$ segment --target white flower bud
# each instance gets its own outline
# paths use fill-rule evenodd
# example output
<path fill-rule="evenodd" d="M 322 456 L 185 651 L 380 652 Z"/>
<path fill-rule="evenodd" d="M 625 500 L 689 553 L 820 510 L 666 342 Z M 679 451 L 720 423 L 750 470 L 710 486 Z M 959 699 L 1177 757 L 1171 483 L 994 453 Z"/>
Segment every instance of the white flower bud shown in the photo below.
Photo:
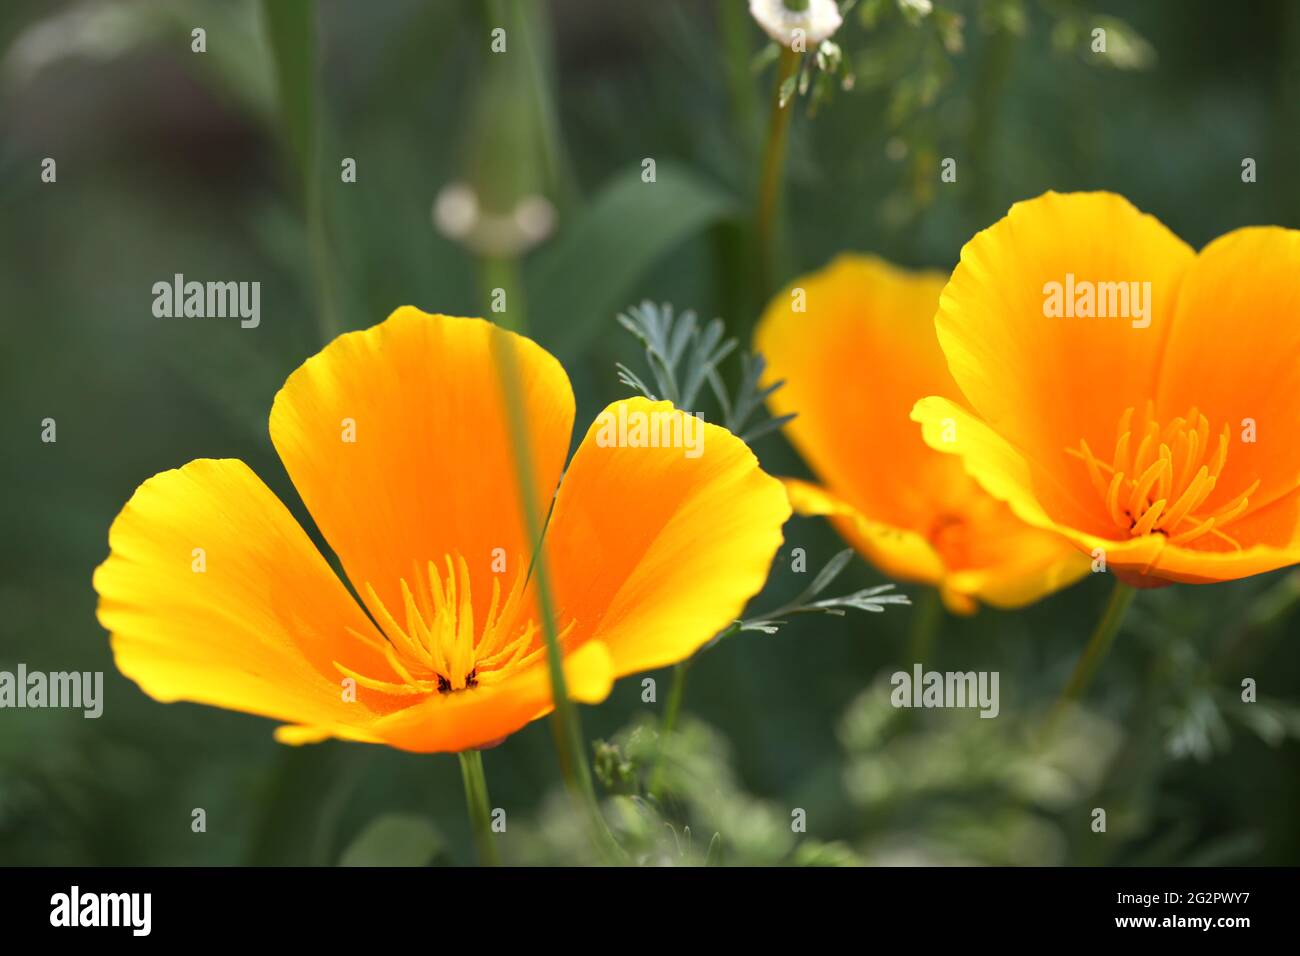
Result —
<path fill-rule="evenodd" d="M 526 196 L 507 212 L 498 214 L 487 211 L 481 205 L 473 188 L 465 182 L 453 182 L 442 189 L 435 200 L 432 216 L 436 228 L 446 237 L 458 241 L 477 254 L 496 256 L 519 256 L 548 237 L 554 228 L 556 217 L 554 207 L 546 198 L 539 195 Z"/>
<path fill-rule="evenodd" d="M 779 44 L 790 48 L 800 31 L 809 51 L 836 32 L 843 21 L 835 0 L 806 0 L 806 9 L 798 10 L 790 9 L 784 0 L 750 0 L 750 13 L 769 36 Z"/>

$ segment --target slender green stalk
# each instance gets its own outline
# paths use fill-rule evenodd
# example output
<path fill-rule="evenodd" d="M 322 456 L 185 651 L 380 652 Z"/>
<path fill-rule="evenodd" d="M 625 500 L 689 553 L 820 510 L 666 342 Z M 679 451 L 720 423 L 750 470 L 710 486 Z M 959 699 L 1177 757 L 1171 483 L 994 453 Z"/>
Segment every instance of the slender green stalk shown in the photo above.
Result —
<path fill-rule="evenodd" d="M 562 772 L 567 786 L 586 803 L 594 805 L 595 799 L 575 708 L 569 698 L 555 623 L 555 612 L 550 584 L 548 563 L 542 545 L 542 526 L 537 503 L 533 500 L 534 472 L 518 383 L 518 371 L 513 342 L 502 336 L 494 339 L 497 362 L 506 402 L 515 457 L 516 474 L 529 541 L 538 542 L 532 565 L 542 620 L 542 630 L 547 649 L 548 667 L 555 707 L 554 721 Z"/>
<path fill-rule="evenodd" d="M 559 133 L 546 127 L 547 100 L 540 89 L 541 16 L 522 0 L 492 0 L 486 8 L 493 25 L 509 24 L 511 43 L 522 44 L 523 56 L 493 57 L 481 89 L 474 166 L 471 178 L 482 207 L 499 213 L 511 209 L 520 197 L 541 191 L 559 176 Z M 564 782 L 579 810 L 587 817 L 598 849 L 614 860 L 620 851 L 600 811 L 586 756 L 585 743 L 576 707 L 569 698 L 556 622 L 556 613 L 543 544 L 547 516 L 537 498 L 538 487 L 522 394 L 515 338 L 504 333 L 491 336 L 491 347 L 497 368 L 507 418 L 517 490 L 528 537 L 534 551 L 529 572 L 529 584 L 535 587 L 554 707 L 551 723 Z M 519 333 L 527 333 L 526 304 L 517 255 L 502 252 L 482 258 L 480 279 L 489 314 L 501 327 Z M 546 176 L 539 176 L 539 167 L 546 167 Z M 554 489 L 540 489 L 547 496 Z"/>
<path fill-rule="evenodd" d="M 530 572 L 535 579 L 554 705 L 552 724 L 563 779 L 572 796 L 589 820 L 599 849 L 617 859 L 618 847 L 600 810 L 586 755 L 579 715 L 568 694 L 547 562 L 543 545 L 544 520 L 532 491 L 536 486 L 529 437 L 524 415 L 514 340 L 503 334 L 493 337 L 493 350 L 504 395 L 515 465 L 516 478 L 529 541 L 536 543 Z M 485 278 L 502 283 L 494 287 L 506 290 L 507 318 L 499 324 L 522 333 L 526 326 L 516 260 L 501 258 L 484 263 Z"/>
<path fill-rule="evenodd" d="M 995 158 L 996 145 L 1002 140 L 1001 119 L 1003 114 L 1004 92 L 1012 74 L 1018 38 L 1013 30 L 1001 25 L 987 36 L 974 78 L 972 99 L 974 112 L 969 128 L 969 166 L 976 178 L 970 180 L 984 184 L 999 183 L 1001 171 Z M 1001 200 L 993 198 L 999 190 L 982 188 L 969 191 L 964 198 L 980 221 L 995 215 L 991 208 Z"/>
<path fill-rule="evenodd" d="M 463 751 L 458 754 L 464 787 L 467 809 L 480 861 L 484 866 L 498 866 L 500 862 L 491 828 L 491 808 L 481 751 L 475 749 Z"/>
<path fill-rule="evenodd" d="M 719 5 L 717 12 L 731 112 L 740 138 L 747 150 L 756 147 L 760 126 L 759 113 L 761 107 L 751 67 L 753 51 L 750 39 L 753 33 L 753 19 L 740 3 L 724 3 Z"/>
<path fill-rule="evenodd" d="M 518 383 L 517 359 L 512 341 L 504 336 L 494 336 L 493 344 L 508 415 L 518 487 L 529 539 L 538 545 L 532 560 L 532 573 L 536 577 L 544 638 L 548 649 L 548 665 L 556 707 L 556 724 L 570 725 L 575 717 L 569 700 L 555 625 L 547 564 L 542 546 L 542 521 L 531 490 L 535 487 L 531 451 Z M 516 262 L 512 258 L 485 259 L 483 266 L 484 278 L 489 283 L 500 283 L 487 289 L 487 299 L 491 302 L 495 289 L 505 291 L 506 309 L 499 320 L 500 326 L 522 333 L 527 325 L 520 294 Z M 561 753 L 561 760 L 567 781 L 572 785 L 571 775 L 586 764 L 580 747 L 577 755 Z M 572 735 L 567 728 L 560 738 L 567 742 Z"/>
<path fill-rule="evenodd" d="M 519 39 L 523 57 L 524 87 L 528 92 L 537 129 L 537 153 L 542 172 L 543 190 L 553 198 L 562 209 L 577 198 L 577 188 L 565 155 L 554 91 L 554 68 L 550 55 L 549 14 L 545 6 L 514 0 L 516 17 L 511 35 Z"/>
<path fill-rule="evenodd" d="M 494 321 L 502 327 L 523 334 L 526 330 L 526 303 L 520 278 L 517 260 L 509 257 L 489 256 L 480 261 L 481 280 L 487 308 L 491 311 L 499 289 L 506 307 L 502 313 L 491 313 Z"/>
<path fill-rule="evenodd" d="M 803 55 L 783 46 L 778 61 L 760 177 L 756 221 L 759 250 L 760 295 L 765 298 L 772 293 L 776 270 L 776 229 L 779 212 L 783 168 L 790 121 L 793 110 L 793 97 L 783 105 L 781 101 L 781 91 L 787 80 L 797 72 Z"/>
<path fill-rule="evenodd" d="M 658 799 L 662 797 L 661 790 L 664 759 L 664 743 L 675 731 L 684 695 L 687 674 L 690 663 L 689 659 L 675 665 L 669 693 L 661 723 L 659 734 L 659 747 L 648 785 L 649 794 Z"/>
<path fill-rule="evenodd" d="M 935 637 L 943 618 L 944 613 L 938 590 L 934 588 L 927 588 L 919 599 L 913 614 L 912 625 L 909 637 L 909 657 L 911 662 L 924 663 L 932 648 Z"/>
<path fill-rule="evenodd" d="M 1079 700 L 1091 681 L 1114 640 L 1136 593 L 1135 588 L 1117 579 L 1102 616 L 1077 663 L 1065 688 L 1049 716 L 1048 727 L 1054 728 L 1066 706 Z"/>
<path fill-rule="evenodd" d="M 325 206 L 319 170 L 313 170 L 308 185 L 309 192 L 306 219 L 315 292 L 318 330 L 323 342 L 328 344 L 343 331 L 338 305 L 338 295 Z"/>
<path fill-rule="evenodd" d="M 329 229 L 329 219 L 320 160 L 322 129 L 319 95 L 316 8 L 309 0 L 263 0 L 262 18 L 271 56 L 280 111 L 280 128 L 298 177 L 309 248 L 309 257 L 319 334 L 327 344 L 342 331 L 339 309 L 339 290 Z"/>

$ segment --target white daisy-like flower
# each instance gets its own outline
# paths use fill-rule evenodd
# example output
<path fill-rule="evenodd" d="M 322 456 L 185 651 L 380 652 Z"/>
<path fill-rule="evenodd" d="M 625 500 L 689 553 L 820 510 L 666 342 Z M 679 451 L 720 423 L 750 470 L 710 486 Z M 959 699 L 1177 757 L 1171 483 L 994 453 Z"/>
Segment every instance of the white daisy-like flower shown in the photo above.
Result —
<path fill-rule="evenodd" d="M 782 46 L 791 47 L 802 36 L 805 50 L 812 49 L 835 33 L 843 21 L 835 0 L 807 0 L 806 9 L 798 10 L 791 9 L 784 0 L 750 0 L 750 13 L 769 36 Z"/>

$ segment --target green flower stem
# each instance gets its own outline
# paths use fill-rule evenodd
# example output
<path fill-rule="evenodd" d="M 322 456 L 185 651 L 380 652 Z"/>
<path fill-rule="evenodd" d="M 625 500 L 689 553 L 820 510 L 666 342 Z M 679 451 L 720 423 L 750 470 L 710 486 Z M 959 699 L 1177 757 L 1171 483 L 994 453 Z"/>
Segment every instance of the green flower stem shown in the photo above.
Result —
<path fill-rule="evenodd" d="M 687 674 L 690 664 L 690 659 L 679 662 L 674 666 L 672 681 L 660 728 L 658 749 L 648 787 L 649 794 L 657 799 L 661 799 L 664 745 L 668 737 L 675 732 L 684 694 Z"/>
<path fill-rule="evenodd" d="M 773 292 L 776 270 L 776 230 L 780 201 L 783 168 L 790 121 L 793 110 L 793 99 L 781 105 L 781 88 L 798 70 L 802 55 L 783 46 L 779 56 L 760 177 L 756 223 L 759 251 L 760 294 L 764 299 Z"/>
<path fill-rule="evenodd" d="M 486 309 L 495 322 L 502 327 L 521 334 L 527 332 L 526 304 L 516 259 L 508 257 L 487 256 L 480 260 L 480 279 L 483 289 L 482 293 Z M 496 290 L 500 290 L 504 294 L 505 310 L 500 313 L 491 313 Z"/>
<path fill-rule="evenodd" d="M 268 41 L 280 115 L 278 124 L 297 175 L 308 240 L 309 260 L 319 335 L 326 345 L 343 330 L 339 309 L 339 288 L 335 278 L 337 272 L 329 230 L 329 217 L 319 156 L 322 135 L 319 96 L 316 11 L 314 5 L 304 0 L 264 0 L 261 6 L 262 24 Z"/>
<path fill-rule="evenodd" d="M 536 125 L 536 153 L 541 172 L 541 190 L 555 199 L 562 210 L 577 199 L 578 190 L 569 166 L 561 135 L 555 91 L 554 67 L 550 55 L 550 12 L 547 6 L 520 0 L 512 0 L 514 19 L 508 22 L 505 13 L 494 14 L 494 25 L 513 21 L 510 33 L 512 39 L 517 38 L 522 56 L 521 81 L 516 84 L 526 90 Z M 499 9 L 501 0 L 494 0 L 494 5 Z"/>
<path fill-rule="evenodd" d="M 547 663 L 555 709 L 552 719 L 552 729 L 557 748 L 562 776 L 570 793 L 590 823 L 598 848 L 613 859 L 618 859 L 619 849 L 600 810 L 586 757 L 583 734 L 578 713 L 568 694 L 555 620 L 555 610 L 543 544 L 544 522 L 531 490 L 536 487 L 529 438 L 525 422 L 514 341 L 506 335 L 495 335 L 492 345 L 505 400 L 518 488 L 529 540 L 537 543 L 529 573 L 535 578 L 543 634 L 547 650 Z M 506 310 L 500 325 L 522 333 L 528 328 L 523 310 L 517 262 L 512 259 L 502 258 L 484 262 L 484 278 L 506 291 Z M 490 287 L 486 294 L 491 301 Z"/>
<path fill-rule="evenodd" d="M 759 116 L 761 105 L 755 85 L 752 67 L 753 51 L 751 42 L 753 19 L 741 3 L 725 3 L 719 5 L 717 12 L 731 112 L 735 119 L 737 130 L 747 150 L 756 146 L 760 125 Z"/>
<path fill-rule="evenodd" d="M 545 134 L 529 135 L 547 122 L 532 112 L 544 103 L 533 68 L 539 66 L 541 20 L 530 5 L 517 0 L 494 0 L 487 10 L 494 24 L 508 23 L 512 36 L 525 47 L 525 56 L 493 58 L 481 92 L 479 136 L 473 181 L 484 208 L 508 211 L 520 197 L 546 187 L 538 175 L 539 165 L 558 176 L 558 156 L 545 153 L 552 147 L 558 150 L 558 139 L 547 143 Z M 529 540 L 534 549 L 528 573 L 536 588 L 554 709 L 551 723 L 564 782 L 578 810 L 586 816 L 598 849 L 613 861 L 620 852 L 601 813 L 586 757 L 585 743 L 576 707 L 569 697 L 556 624 L 556 613 L 543 544 L 546 515 L 535 498 L 537 483 L 526 419 L 514 338 L 507 335 L 493 335 L 491 344 L 506 409 L 516 484 Z M 501 253 L 482 257 L 479 274 L 488 315 L 503 328 L 525 335 L 527 331 L 526 304 L 517 255 Z"/>
<path fill-rule="evenodd" d="M 1117 579 L 1104 611 L 1049 719 L 1049 727 L 1055 726 L 1066 706 L 1079 700 L 1090 683 L 1116 636 L 1136 593 L 1135 588 Z"/>
<path fill-rule="evenodd" d="M 987 183 L 1000 182 L 996 154 L 997 145 L 1002 141 L 1001 119 L 1003 115 L 1004 92 L 1012 73 L 1018 41 L 1016 33 L 1006 26 L 998 26 L 988 36 L 973 79 L 973 117 L 969 127 L 969 167 L 974 170 L 975 181 Z M 974 215 L 981 221 L 991 215 L 1001 215 L 1000 210 L 994 213 L 993 208 L 1000 200 L 993 198 L 998 191 L 983 188 L 968 191 L 965 198 Z"/>
<path fill-rule="evenodd" d="M 481 863 L 486 866 L 496 866 L 500 864 L 491 827 L 491 808 L 481 751 L 477 750 L 466 750 L 458 754 L 464 787 L 466 803 L 475 842 Z"/>
<path fill-rule="evenodd" d="M 343 331 L 342 321 L 338 313 L 338 291 L 335 279 L 336 270 L 330 244 L 324 200 L 319 183 L 319 173 L 314 173 L 309 188 L 308 207 L 306 217 L 313 276 L 315 281 L 316 307 L 318 330 L 323 342 L 327 345 Z"/>
<path fill-rule="evenodd" d="M 912 625 L 909 637 L 909 657 L 911 662 L 924 663 L 926 657 L 931 651 L 935 637 L 943 619 L 944 613 L 938 590 L 934 588 L 927 588 L 919 599 L 913 614 Z"/>

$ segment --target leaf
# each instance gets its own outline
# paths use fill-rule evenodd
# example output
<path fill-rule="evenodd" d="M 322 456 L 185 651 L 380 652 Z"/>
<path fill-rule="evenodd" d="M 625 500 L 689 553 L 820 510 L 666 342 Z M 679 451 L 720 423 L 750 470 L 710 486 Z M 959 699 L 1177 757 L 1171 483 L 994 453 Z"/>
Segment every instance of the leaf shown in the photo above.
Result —
<path fill-rule="evenodd" d="M 876 613 L 883 613 L 885 604 L 910 605 L 911 601 L 907 595 L 886 593 L 894 587 L 891 583 L 857 591 L 845 596 L 820 600 L 808 604 L 799 610 L 818 610 L 835 615 L 842 615 L 847 608 Z"/>
<path fill-rule="evenodd" d="M 431 823 L 423 817 L 405 814 L 388 814 L 372 820 L 344 851 L 339 861 L 340 866 L 420 867 L 429 864 L 444 846 L 441 836 Z"/>
<path fill-rule="evenodd" d="M 798 74 L 793 74 L 782 81 L 779 88 L 778 99 L 778 109 L 785 109 L 790 101 L 793 97 L 798 87 Z"/>
<path fill-rule="evenodd" d="M 781 428 L 797 417 L 797 413 L 792 413 L 776 418 L 765 420 L 746 430 L 739 436 L 745 443 L 751 445 L 760 438 Z"/>
<path fill-rule="evenodd" d="M 271 49 L 285 135 L 303 181 L 311 182 L 315 149 L 316 123 L 316 39 L 315 4 L 309 0 L 263 0 L 262 8 L 267 37 Z"/>
<path fill-rule="evenodd" d="M 541 337 L 562 357 L 573 354 L 604 328 L 604 323 L 624 302 L 635 299 L 635 284 L 663 255 L 710 226 L 740 213 L 737 198 L 678 163 L 663 161 L 658 163 L 655 183 L 642 182 L 639 169 L 610 180 L 571 224 L 563 226 L 555 241 L 530 258 L 525 267 L 525 277 L 532 296 L 531 310 Z"/>
<path fill-rule="evenodd" d="M 715 832 L 707 849 L 706 857 L 704 866 L 722 866 L 722 842 L 720 832 Z"/>
<path fill-rule="evenodd" d="M 635 390 L 652 401 L 659 401 L 660 399 L 643 381 L 637 374 L 621 363 L 616 363 L 619 381 Z"/>
<path fill-rule="evenodd" d="M 210 42 L 205 55 L 177 57 L 176 63 L 208 86 L 224 104 L 248 111 L 262 120 L 271 112 L 273 80 L 263 41 L 246 3 L 213 3 L 202 0 L 171 0 L 164 4 L 145 4 L 129 2 L 46 5 L 60 9 L 34 21 L 14 37 L 0 63 L 0 73 L 6 81 L 21 84 L 31 81 L 39 72 L 82 57 L 100 64 L 125 59 L 156 43 L 188 50 L 195 26 L 204 26 L 210 38 L 221 37 L 223 42 Z"/>
<path fill-rule="evenodd" d="M 786 622 L 785 618 L 794 614 L 817 613 L 842 616 L 850 609 L 882 614 L 885 604 L 910 605 L 910 600 L 906 595 L 889 593 L 895 586 L 891 583 L 862 589 L 847 595 L 814 601 L 809 600 L 827 588 L 852 558 L 853 549 L 845 549 L 832 557 L 803 592 L 792 601 L 772 611 L 753 618 L 742 620 L 706 644 L 706 649 L 734 630 L 745 631 L 758 631 L 769 634 L 776 633 Z"/>
<path fill-rule="evenodd" d="M 817 574 L 807 589 L 796 599 L 795 604 L 801 604 L 818 595 L 838 576 L 851 560 L 854 553 L 852 549 L 843 549 L 835 555 L 827 563 Z"/>
<path fill-rule="evenodd" d="M 840 842 L 826 842 L 810 840 L 800 844 L 795 851 L 791 863 L 796 866 L 815 867 L 862 867 L 865 863 L 852 848 Z"/>
<path fill-rule="evenodd" d="M 347 307 L 348 292 L 339 281 L 328 223 L 330 216 L 318 166 L 317 54 L 316 5 L 312 0 L 262 0 L 263 19 L 272 57 L 285 139 L 298 173 L 301 187 L 319 329 L 322 338 L 327 342 L 341 331 L 340 315 Z"/>
<path fill-rule="evenodd" d="M 620 380 L 652 400 L 666 399 L 683 411 L 697 411 L 698 394 L 705 381 L 716 379 L 716 365 L 736 347 L 735 339 L 721 340 L 725 329 L 720 319 L 714 319 L 700 327 L 695 312 L 687 311 L 675 316 L 671 304 L 658 305 L 647 300 L 619 314 L 616 320 L 642 343 L 657 389 L 657 395 L 631 370 L 621 363 L 616 364 Z"/>
<path fill-rule="evenodd" d="M 1154 47 L 1128 23 L 1120 19 L 1111 17 L 1096 17 L 1094 23 L 1106 31 L 1106 54 L 1088 61 L 1123 70 L 1148 70 L 1155 64 L 1157 57 Z"/>

